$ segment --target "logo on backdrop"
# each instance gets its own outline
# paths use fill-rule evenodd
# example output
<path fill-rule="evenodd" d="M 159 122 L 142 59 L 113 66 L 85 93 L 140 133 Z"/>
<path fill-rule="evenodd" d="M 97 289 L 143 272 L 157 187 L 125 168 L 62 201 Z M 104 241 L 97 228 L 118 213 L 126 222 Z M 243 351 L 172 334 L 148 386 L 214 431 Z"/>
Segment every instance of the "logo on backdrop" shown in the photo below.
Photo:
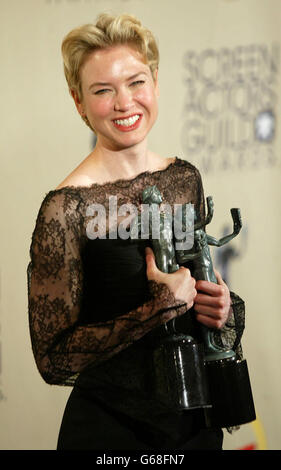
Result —
<path fill-rule="evenodd" d="M 195 163 L 203 173 L 210 173 L 217 170 L 228 170 L 250 168 L 260 169 L 274 166 L 278 163 L 274 147 L 276 130 L 276 110 L 279 92 L 278 83 L 280 68 L 280 44 L 274 43 L 270 45 L 262 44 L 255 44 L 231 48 L 207 49 L 200 52 L 188 49 L 183 56 L 183 77 L 186 91 L 185 95 L 183 112 L 184 116 L 181 141 L 185 155 Z"/>

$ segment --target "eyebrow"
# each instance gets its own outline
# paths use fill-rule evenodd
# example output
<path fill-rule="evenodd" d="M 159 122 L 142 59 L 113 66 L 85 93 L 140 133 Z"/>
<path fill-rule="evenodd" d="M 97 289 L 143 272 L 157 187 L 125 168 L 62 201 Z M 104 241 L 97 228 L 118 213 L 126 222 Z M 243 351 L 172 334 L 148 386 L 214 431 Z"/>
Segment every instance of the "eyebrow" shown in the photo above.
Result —
<path fill-rule="evenodd" d="M 108 82 L 97 82 L 93 83 L 89 86 L 89 90 L 96 86 L 108 86 L 112 85 Z M 128 81 L 132 80 L 136 78 L 140 75 L 145 74 L 143 75 L 147 75 L 148 74 L 144 71 L 140 72 L 139 72 L 129 77 L 128 77 L 127 81 Z"/>

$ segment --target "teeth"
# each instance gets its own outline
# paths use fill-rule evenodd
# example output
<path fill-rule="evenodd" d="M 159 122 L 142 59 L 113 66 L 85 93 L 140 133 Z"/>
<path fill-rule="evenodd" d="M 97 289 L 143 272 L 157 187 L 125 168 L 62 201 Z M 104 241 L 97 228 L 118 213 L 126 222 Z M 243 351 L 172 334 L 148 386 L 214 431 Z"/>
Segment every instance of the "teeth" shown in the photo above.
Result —
<path fill-rule="evenodd" d="M 113 121 L 120 125 L 128 127 L 133 125 L 140 117 L 138 114 L 127 119 L 121 120 L 117 120 Z"/>

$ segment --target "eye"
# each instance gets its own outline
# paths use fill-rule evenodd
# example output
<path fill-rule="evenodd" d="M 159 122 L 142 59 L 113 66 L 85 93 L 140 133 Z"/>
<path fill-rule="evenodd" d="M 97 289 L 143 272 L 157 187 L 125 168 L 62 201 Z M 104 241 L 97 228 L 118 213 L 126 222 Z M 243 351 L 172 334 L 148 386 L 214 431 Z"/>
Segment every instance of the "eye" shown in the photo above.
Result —
<path fill-rule="evenodd" d="M 129 85 L 132 86 L 136 86 L 141 85 L 145 83 L 145 80 L 138 80 L 133 82 Z"/>
<path fill-rule="evenodd" d="M 97 90 L 97 91 L 93 93 L 96 95 L 100 95 L 104 94 L 111 91 L 109 90 L 111 89 L 99 89 L 101 90 Z"/>

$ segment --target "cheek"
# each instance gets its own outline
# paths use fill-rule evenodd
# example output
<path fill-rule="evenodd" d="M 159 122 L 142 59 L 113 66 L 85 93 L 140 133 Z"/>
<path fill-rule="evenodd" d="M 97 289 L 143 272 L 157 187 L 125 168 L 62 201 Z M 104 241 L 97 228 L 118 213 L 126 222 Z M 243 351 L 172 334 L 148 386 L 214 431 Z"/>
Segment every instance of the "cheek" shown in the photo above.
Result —
<path fill-rule="evenodd" d="M 158 99 L 155 92 L 151 90 L 141 90 L 136 94 L 135 98 L 139 103 L 148 108 L 153 114 L 157 114 L 158 110 Z"/>
<path fill-rule="evenodd" d="M 102 99 L 104 100 L 93 100 L 89 103 L 88 104 L 88 109 L 93 117 L 101 118 L 105 118 L 108 115 L 112 108 L 112 105 L 111 100 L 107 99 Z"/>

